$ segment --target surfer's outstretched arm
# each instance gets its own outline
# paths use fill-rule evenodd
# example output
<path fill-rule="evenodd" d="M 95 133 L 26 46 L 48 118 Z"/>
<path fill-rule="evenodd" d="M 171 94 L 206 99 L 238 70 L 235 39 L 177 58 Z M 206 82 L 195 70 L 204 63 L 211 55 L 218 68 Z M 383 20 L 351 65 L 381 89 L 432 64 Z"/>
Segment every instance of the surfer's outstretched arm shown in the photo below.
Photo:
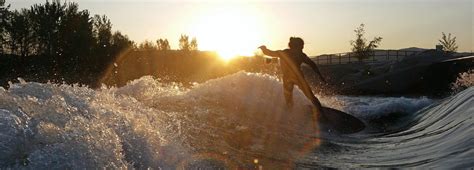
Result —
<path fill-rule="evenodd" d="M 279 57 L 279 51 L 274 51 L 267 49 L 267 47 L 263 45 L 259 47 L 262 51 L 263 53 L 264 54 L 268 56 L 275 57 Z"/>
<path fill-rule="evenodd" d="M 321 81 L 326 82 L 324 78 L 320 72 L 318 67 L 317 66 L 307 55 L 303 53 L 304 55 L 303 54 L 304 58 L 303 56 L 304 60 L 303 59 L 304 63 L 308 64 L 314 71 L 314 72 L 318 74 L 321 80 Z"/>

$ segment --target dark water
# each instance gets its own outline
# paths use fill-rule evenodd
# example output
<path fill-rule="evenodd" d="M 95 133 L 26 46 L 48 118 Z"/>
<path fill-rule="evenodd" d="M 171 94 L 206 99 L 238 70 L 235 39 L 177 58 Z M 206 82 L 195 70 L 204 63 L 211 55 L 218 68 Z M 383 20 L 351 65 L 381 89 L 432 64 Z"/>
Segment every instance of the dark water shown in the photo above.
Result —
<path fill-rule="evenodd" d="M 190 88 L 184 88 L 178 84 L 164 84 L 149 77 L 143 77 L 121 88 L 103 88 L 94 90 L 86 87 L 26 82 L 15 84 L 8 90 L 0 89 L 0 168 L 48 169 L 53 168 L 59 169 L 70 168 L 76 169 L 91 168 L 115 168 L 210 169 L 258 168 L 271 169 L 328 167 L 347 168 L 404 167 L 427 168 L 468 168 L 474 166 L 473 134 L 474 88 L 470 88 L 444 99 L 392 97 L 319 96 L 323 105 L 345 111 L 363 120 L 368 126 L 364 131 L 346 136 L 322 130 L 311 119 L 309 103 L 298 89 L 294 93 L 295 106 L 291 109 L 286 108 L 280 82 L 273 76 L 240 72 L 235 74 L 196 85 Z"/>
<path fill-rule="evenodd" d="M 340 139 L 327 139 L 327 143 L 323 145 L 302 160 L 300 164 L 303 167 L 319 166 L 334 167 L 360 167 L 364 168 L 387 167 L 399 167 L 406 168 L 410 167 L 443 169 L 447 168 L 454 169 L 474 167 L 474 121 L 472 117 L 474 112 L 474 89 L 472 87 L 444 100 L 435 101 L 433 104 L 415 112 L 409 109 L 405 111 L 399 110 L 390 114 L 364 119 L 369 123 L 369 127 L 366 131 L 353 135 L 353 138 L 347 137 Z"/>

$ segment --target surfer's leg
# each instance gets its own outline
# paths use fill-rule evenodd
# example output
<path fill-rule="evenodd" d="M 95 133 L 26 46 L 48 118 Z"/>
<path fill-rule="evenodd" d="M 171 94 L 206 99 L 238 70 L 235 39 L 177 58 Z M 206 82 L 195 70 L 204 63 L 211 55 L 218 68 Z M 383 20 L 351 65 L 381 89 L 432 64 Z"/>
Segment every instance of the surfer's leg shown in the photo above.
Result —
<path fill-rule="evenodd" d="M 309 85 L 306 81 L 302 81 L 304 82 L 298 83 L 298 85 L 299 87 L 307 98 L 311 100 L 311 101 L 315 106 L 317 110 L 321 110 L 322 105 L 321 104 L 319 100 L 317 98 L 313 93 Z"/>
<path fill-rule="evenodd" d="M 318 122 L 319 122 L 319 118 L 322 113 L 322 106 L 320 102 L 314 94 L 309 86 L 306 82 L 304 82 L 298 87 L 303 88 L 306 90 L 301 90 L 304 92 L 305 96 L 309 98 L 313 104 L 312 108 L 312 112 L 313 128 L 315 131 L 315 132 L 319 133 Z"/>
<path fill-rule="evenodd" d="M 283 82 L 284 94 L 286 103 L 289 108 L 291 108 L 293 105 L 293 99 L 292 95 L 293 93 L 294 83 L 290 81 L 284 79 Z"/>
<path fill-rule="evenodd" d="M 317 98 L 313 93 L 310 87 L 307 83 L 306 81 L 305 81 L 300 84 L 298 84 L 299 88 L 302 90 L 306 97 L 310 99 L 313 104 L 312 108 L 312 112 L 313 128 L 317 134 L 318 132 L 319 134 L 319 129 L 318 125 L 319 119 L 322 114 L 322 106 L 320 102 Z"/>

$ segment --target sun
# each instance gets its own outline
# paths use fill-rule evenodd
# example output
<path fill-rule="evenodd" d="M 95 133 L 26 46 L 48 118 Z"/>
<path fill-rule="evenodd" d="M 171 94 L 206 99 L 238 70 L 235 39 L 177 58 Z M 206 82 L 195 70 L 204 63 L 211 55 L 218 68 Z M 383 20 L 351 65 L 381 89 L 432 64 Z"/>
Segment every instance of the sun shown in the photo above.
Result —
<path fill-rule="evenodd" d="M 227 61 L 237 56 L 252 56 L 257 47 L 261 45 L 263 30 L 262 21 L 259 13 L 252 9 L 237 6 L 233 6 L 228 8 L 210 9 L 196 18 L 192 26 L 191 34 L 198 39 L 199 48 L 202 50 L 216 51 L 222 59 Z"/>

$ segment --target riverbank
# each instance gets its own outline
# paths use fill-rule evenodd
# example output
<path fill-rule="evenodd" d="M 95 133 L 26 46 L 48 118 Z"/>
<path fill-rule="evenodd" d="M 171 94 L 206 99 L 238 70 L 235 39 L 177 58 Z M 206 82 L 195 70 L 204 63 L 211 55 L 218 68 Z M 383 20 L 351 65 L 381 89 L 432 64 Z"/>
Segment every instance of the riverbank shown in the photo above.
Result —
<path fill-rule="evenodd" d="M 474 68 L 474 56 L 457 56 L 433 50 L 429 50 L 415 55 L 406 57 L 400 61 L 396 61 L 374 62 L 370 63 L 358 62 L 346 64 L 332 65 L 320 65 L 321 72 L 328 78 L 328 86 L 324 86 L 325 90 L 329 88 L 331 93 L 350 95 L 386 95 L 390 96 L 407 95 L 416 95 L 443 96 L 450 93 L 452 85 L 460 74 L 468 71 Z M 313 79 L 310 80 L 316 85 L 317 80 Z M 308 75 L 310 70 L 305 69 Z"/>

